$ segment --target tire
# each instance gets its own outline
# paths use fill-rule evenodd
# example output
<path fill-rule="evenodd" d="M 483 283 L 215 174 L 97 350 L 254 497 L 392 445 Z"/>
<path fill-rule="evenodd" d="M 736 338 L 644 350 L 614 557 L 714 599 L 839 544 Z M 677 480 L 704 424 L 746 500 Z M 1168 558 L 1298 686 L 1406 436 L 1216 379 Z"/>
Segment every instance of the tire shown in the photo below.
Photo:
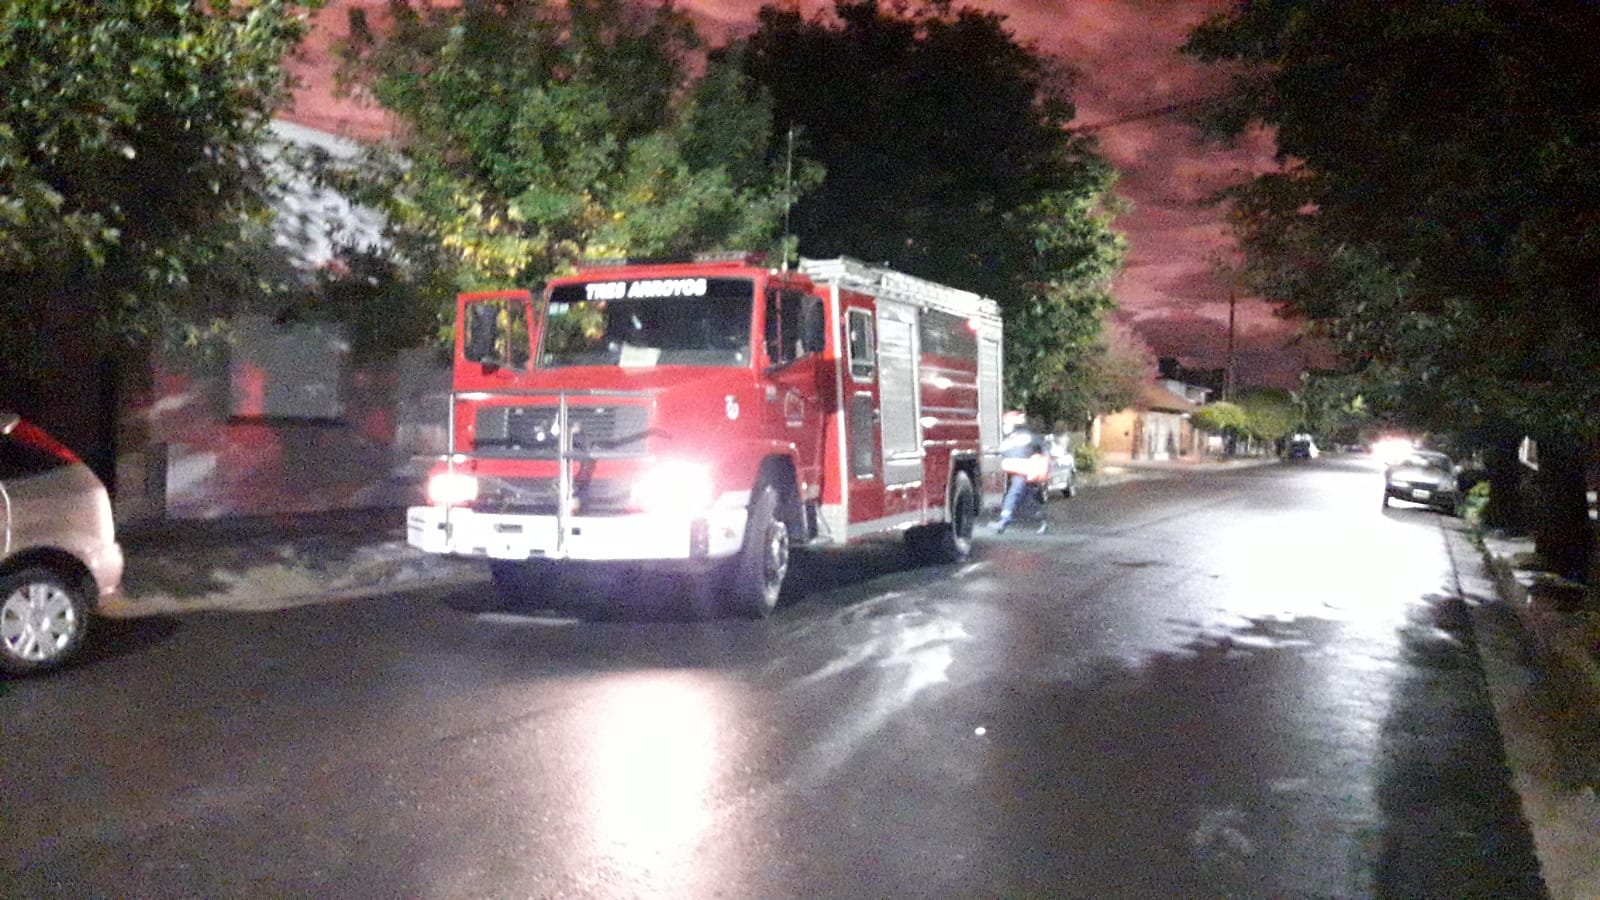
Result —
<path fill-rule="evenodd" d="M 788 570 L 790 551 L 788 530 L 778 513 L 779 493 L 772 485 L 766 484 L 757 489 L 753 496 L 746 525 L 743 546 L 728 571 L 724 601 L 727 611 L 735 615 L 755 619 L 766 617 L 775 609 Z"/>
<path fill-rule="evenodd" d="M 84 592 L 59 574 L 48 569 L 35 567 L 22 570 L 0 578 L 0 670 L 20 674 L 42 671 L 66 663 L 83 645 L 89 628 L 90 608 Z"/>
<path fill-rule="evenodd" d="M 949 496 L 949 522 L 907 532 L 908 549 L 921 561 L 932 564 L 945 564 L 961 562 L 970 555 L 973 534 L 978 514 L 977 496 L 971 481 L 964 471 L 953 474 Z"/>

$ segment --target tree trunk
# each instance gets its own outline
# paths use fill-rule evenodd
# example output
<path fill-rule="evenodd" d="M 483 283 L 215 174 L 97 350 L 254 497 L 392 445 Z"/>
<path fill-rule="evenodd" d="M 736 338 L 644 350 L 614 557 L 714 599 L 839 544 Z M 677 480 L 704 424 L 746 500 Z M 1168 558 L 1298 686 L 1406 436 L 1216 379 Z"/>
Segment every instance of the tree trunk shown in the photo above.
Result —
<path fill-rule="evenodd" d="M 1539 442 L 1539 467 L 1536 480 L 1538 486 L 1535 533 L 1536 549 L 1544 565 L 1552 572 L 1579 581 L 1586 581 L 1590 573 L 1590 557 L 1593 551 L 1594 537 L 1587 510 L 1582 443 L 1564 436 L 1552 438 L 1541 438 Z"/>
<path fill-rule="evenodd" d="M 1518 458 L 1518 449 L 1521 442 L 1520 434 L 1508 432 L 1495 435 L 1485 455 L 1490 493 L 1487 507 L 1484 512 L 1484 524 L 1488 527 L 1519 531 L 1527 527 L 1523 494 L 1524 468 Z"/>

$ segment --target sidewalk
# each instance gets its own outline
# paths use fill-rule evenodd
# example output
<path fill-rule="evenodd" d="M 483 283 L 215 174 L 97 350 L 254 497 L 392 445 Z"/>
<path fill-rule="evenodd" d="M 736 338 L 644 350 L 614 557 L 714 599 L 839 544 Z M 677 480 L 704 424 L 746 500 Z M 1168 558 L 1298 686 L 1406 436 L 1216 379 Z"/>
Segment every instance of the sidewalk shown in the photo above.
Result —
<path fill-rule="evenodd" d="M 1140 460 L 1116 457 L 1103 460 L 1097 472 L 1079 477 L 1084 486 L 1099 486 L 1146 478 L 1240 469 L 1279 463 L 1279 459 L 1271 456 L 1249 457 L 1186 457 L 1165 460 Z"/>
<path fill-rule="evenodd" d="M 1600 597 L 1595 597 L 1595 590 L 1537 570 L 1533 538 L 1491 532 L 1481 536 L 1481 545 L 1502 598 L 1517 614 L 1529 635 L 1543 667 L 1552 680 L 1552 686 L 1566 698 L 1574 709 L 1594 710 L 1600 717 Z M 1596 723 L 1596 737 L 1600 739 L 1600 722 Z"/>
<path fill-rule="evenodd" d="M 126 559 L 122 600 L 101 610 L 107 617 L 120 618 L 209 610 L 262 611 L 389 592 L 488 580 L 488 568 L 482 563 L 436 556 L 413 549 L 405 541 L 405 510 L 377 509 L 283 517 L 167 522 L 154 526 L 128 526 L 118 531 Z"/>
<path fill-rule="evenodd" d="M 1600 896 L 1600 680 L 1600 613 L 1579 608 L 1597 609 L 1593 591 L 1535 570 L 1532 539 L 1495 533 L 1479 534 L 1463 525 L 1452 537 L 1471 547 L 1463 552 L 1481 555 L 1490 584 L 1482 588 L 1494 598 L 1477 606 L 1474 615 L 1480 652 L 1515 784 L 1534 837 L 1547 889 L 1554 900 L 1590 900 Z"/>

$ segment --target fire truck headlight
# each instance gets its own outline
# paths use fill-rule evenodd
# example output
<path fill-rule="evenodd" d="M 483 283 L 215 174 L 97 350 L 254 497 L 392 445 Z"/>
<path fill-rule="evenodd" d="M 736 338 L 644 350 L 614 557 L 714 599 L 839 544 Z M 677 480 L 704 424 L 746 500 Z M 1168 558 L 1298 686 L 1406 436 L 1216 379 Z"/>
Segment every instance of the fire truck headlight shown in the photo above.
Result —
<path fill-rule="evenodd" d="M 663 461 L 643 473 L 634 483 L 632 489 L 634 504 L 643 511 L 651 513 L 696 513 L 709 507 L 714 499 L 715 486 L 708 466 L 688 461 Z"/>
<path fill-rule="evenodd" d="M 430 504 L 438 506 L 456 506 L 468 504 L 477 499 L 479 486 L 477 477 L 468 474 L 457 472 L 440 472 L 432 475 L 427 484 L 426 494 Z"/>

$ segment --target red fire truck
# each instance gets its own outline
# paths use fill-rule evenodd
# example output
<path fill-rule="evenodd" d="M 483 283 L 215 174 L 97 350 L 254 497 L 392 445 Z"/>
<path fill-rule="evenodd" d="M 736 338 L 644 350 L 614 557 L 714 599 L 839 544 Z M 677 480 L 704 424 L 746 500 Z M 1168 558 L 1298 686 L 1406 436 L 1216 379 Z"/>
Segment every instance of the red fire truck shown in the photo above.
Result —
<path fill-rule="evenodd" d="M 427 482 L 428 505 L 408 509 L 408 541 L 426 552 L 487 558 L 499 590 L 509 598 L 535 595 L 554 567 L 576 561 L 628 562 L 689 573 L 701 611 L 763 617 L 776 605 L 794 546 L 840 546 L 869 535 L 902 531 L 910 551 L 923 560 L 953 562 L 968 555 L 979 509 L 999 498 L 1002 324 L 993 300 L 848 258 L 801 261 L 795 271 L 767 270 L 746 259 L 591 267 L 549 283 L 540 302 L 520 290 L 460 296 L 447 453 Z"/>

